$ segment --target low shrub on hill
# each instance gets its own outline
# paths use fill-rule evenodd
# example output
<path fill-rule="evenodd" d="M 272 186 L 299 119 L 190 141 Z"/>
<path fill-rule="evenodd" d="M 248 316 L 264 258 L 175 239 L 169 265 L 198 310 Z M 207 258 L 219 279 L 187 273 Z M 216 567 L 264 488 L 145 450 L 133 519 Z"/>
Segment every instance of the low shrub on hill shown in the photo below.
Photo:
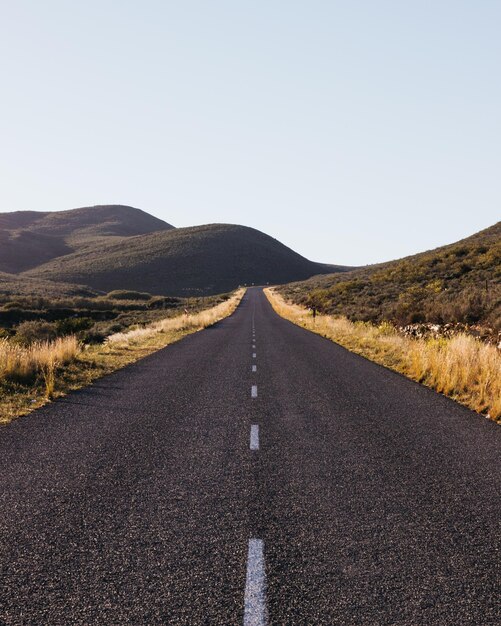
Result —
<path fill-rule="evenodd" d="M 501 331 L 501 222 L 483 232 L 456 244 L 403 259 L 383 264 L 356 269 L 349 272 L 317 277 L 298 283 L 292 283 L 280 287 L 280 292 L 289 300 L 306 307 L 313 307 L 325 314 L 345 316 L 352 321 L 365 321 L 378 324 L 386 320 L 398 325 L 427 322 L 443 324 L 448 323 L 481 324 Z"/>
<path fill-rule="evenodd" d="M 113 290 L 107 294 L 106 298 L 114 300 L 127 300 L 132 301 L 136 300 L 143 301 L 147 301 L 151 300 L 153 296 L 149 293 L 143 292 L 124 290 Z"/>
<path fill-rule="evenodd" d="M 17 326 L 15 334 L 15 342 L 19 345 L 27 347 L 38 342 L 46 343 L 55 340 L 58 334 L 56 324 L 39 320 L 34 320 L 32 321 L 25 321 Z"/>

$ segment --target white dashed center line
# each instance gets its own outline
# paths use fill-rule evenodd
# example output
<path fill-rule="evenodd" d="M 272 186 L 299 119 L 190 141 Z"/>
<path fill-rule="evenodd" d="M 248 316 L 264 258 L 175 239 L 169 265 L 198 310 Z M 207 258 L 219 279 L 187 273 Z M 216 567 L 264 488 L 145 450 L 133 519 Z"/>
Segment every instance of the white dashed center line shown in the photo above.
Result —
<path fill-rule="evenodd" d="M 256 358 L 256 353 L 253 353 L 252 357 L 255 358 Z"/>
<path fill-rule="evenodd" d="M 252 372 L 257 372 L 257 365 L 253 365 L 252 368 Z"/>
<path fill-rule="evenodd" d="M 249 542 L 245 594 L 244 599 L 244 626 L 267 626 L 268 622 L 268 614 L 266 604 L 266 577 L 264 561 L 264 542 L 260 539 L 250 539 Z"/>
<path fill-rule="evenodd" d="M 257 389 L 257 385 L 253 385 L 251 389 L 251 397 L 253 398 L 257 398 L 258 393 Z"/>
<path fill-rule="evenodd" d="M 257 425 L 251 425 L 250 440 L 250 450 L 259 450 L 259 426 Z"/>

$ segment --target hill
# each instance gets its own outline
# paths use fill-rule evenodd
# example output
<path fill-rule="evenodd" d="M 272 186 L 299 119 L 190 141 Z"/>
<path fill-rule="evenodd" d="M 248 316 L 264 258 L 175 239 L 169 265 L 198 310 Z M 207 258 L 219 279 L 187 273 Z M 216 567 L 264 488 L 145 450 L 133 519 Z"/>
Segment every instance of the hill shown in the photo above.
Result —
<path fill-rule="evenodd" d="M 299 304 L 315 307 L 321 312 L 346 316 L 353 321 L 368 321 L 377 323 L 386 320 L 402 325 L 413 323 L 430 322 L 441 324 L 453 322 L 487 325 L 497 330 L 501 330 L 501 221 L 493 226 L 456 243 L 398 260 L 357 269 L 345 273 L 312 278 L 303 282 L 285 285 L 278 290 L 289 299 Z"/>
<path fill-rule="evenodd" d="M 111 241 L 123 241 L 123 238 L 172 229 L 171 225 L 140 210 L 132 207 L 119 205 L 100 205 L 63 211 L 51 212 L 22 211 L 0 214 L 0 271 L 15 274 L 34 268 L 55 258 L 63 256 L 93 245 Z"/>
<path fill-rule="evenodd" d="M 84 284 L 98 290 L 109 291 L 113 289 L 134 289 L 157 294 L 178 295 L 215 294 L 229 291 L 241 284 L 253 284 L 279 283 L 304 279 L 316 274 L 345 269 L 311 262 L 273 238 L 257 230 L 243 226 L 223 224 L 212 224 L 203 226 L 167 230 L 129 238 L 125 247 L 122 242 L 101 241 L 99 245 L 90 245 L 79 251 L 50 261 L 30 271 L 24 275 L 45 280 Z"/>
<path fill-rule="evenodd" d="M 86 286 L 61 282 L 47 281 L 22 275 L 8 274 L 0 271 L 0 306 L 5 302 L 17 297 L 17 296 L 39 298 L 55 299 L 77 297 L 94 297 L 100 295 L 96 291 Z"/>

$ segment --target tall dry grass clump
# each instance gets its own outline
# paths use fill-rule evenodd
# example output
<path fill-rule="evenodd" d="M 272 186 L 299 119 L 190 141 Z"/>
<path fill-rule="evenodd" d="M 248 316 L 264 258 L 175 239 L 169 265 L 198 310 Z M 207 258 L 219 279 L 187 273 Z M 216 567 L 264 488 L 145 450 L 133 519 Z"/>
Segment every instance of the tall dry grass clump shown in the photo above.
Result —
<path fill-rule="evenodd" d="M 408 340 L 411 346 L 408 374 L 413 378 L 437 390 L 466 404 L 477 411 L 488 414 L 494 419 L 501 418 L 501 353 L 495 346 L 482 343 L 469 335 L 459 334 L 451 339 Z"/>
<path fill-rule="evenodd" d="M 124 348 L 128 346 L 137 344 L 149 339 L 161 333 L 175 333 L 184 334 L 204 329 L 212 325 L 233 313 L 240 302 L 245 292 L 245 289 L 240 289 L 227 300 L 209 309 L 193 314 L 184 314 L 161 320 L 144 327 L 134 329 L 127 332 L 122 332 L 111 335 L 106 339 L 106 345 L 111 347 Z"/>
<path fill-rule="evenodd" d="M 277 314 L 307 329 L 322 335 L 353 351 L 385 366 L 389 367 L 454 399 L 479 412 L 483 413 L 496 420 L 501 419 L 501 352 L 494 346 L 483 343 L 467 335 L 459 334 L 451 338 L 431 339 L 418 339 L 401 335 L 392 325 L 385 323 L 378 326 L 368 323 L 352 322 L 345 318 L 326 315 L 317 315 L 315 320 L 308 309 L 286 302 L 278 293 L 266 288 L 265 292 Z"/>
<path fill-rule="evenodd" d="M 28 346 L 23 346 L 6 339 L 0 339 L 0 380 L 11 380 L 23 383 L 28 383 L 41 376 L 44 381 L 47 395 L 51 396 L 54 391 L 56 372 L 57 368 L 67 364 L 76 358 L 80 351 L 79 343 L 74 335 L 57 339 L 53 341 L 35 342 Z"/>

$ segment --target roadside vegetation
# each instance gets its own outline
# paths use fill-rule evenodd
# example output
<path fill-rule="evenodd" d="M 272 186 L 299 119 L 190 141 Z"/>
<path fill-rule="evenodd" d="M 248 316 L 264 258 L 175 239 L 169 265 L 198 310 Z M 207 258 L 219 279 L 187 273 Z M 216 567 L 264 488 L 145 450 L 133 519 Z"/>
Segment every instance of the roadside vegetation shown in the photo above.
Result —
<path fill-rule="evenodd" d="M 66 293 L 64 289 L 44 295 L 9 290 L 0 283 L 0 337 L 12 338 L 16 343 L 29 344 L 36 340 L 49 340 L 68 335 L 76 335 L 83 343 L 103 343 L 108 335 L 121 331 L 124 332 L 133 325 L 143 325 L 177 315 L 187 309 L 192 313 L 217 304 L 228 296 L 222 295 L 208 297 L 182 298 L 163 296 L 155 296 L 148 293 L 128 290 L 115 290 L 105 294 L 87 291 L 82 295 Z"/>
<path fill-rule="evenodd" d="M 97 321 L 84 317 L 63 317 L 50 322 L 43 319 L 28 320 L 3 329 L 3 336 L 0 340 L 0 424 L 5 423 L 73 390 L 86 386 L 99 377 L 116 370 L 192 333 L 212 325 L 232 313 L 238 305 L 245 291 L 241 289 L 230 294 L 190 300 L 158 298 L 135 292 L 112 292 L 107 298 L 114 302 L 122 302 L 126 308 L 119 311 L 119 322 Z M 177 300 L 176 305 L 167 310 L 163 308 L 150 310 L 132 306 L 133 302 L 150 303 L 152 299 L 157 304 L 166 300 Z M 99 310 L 102 299 L 92 303 L 99 308 L 88 309 L 90 303 L 85 301 L 86 310 Z M 58 309 L 52 301 L 50 311 L 61 311 L 67 308 Z M 90 319 L 83 325 L 82 319 Z M 48 308 L 41 308 L 46 313 Z"/>
<path fill-rule="evenodd" d="M 320 313 L 343 316 L 352 321 L 370 322 L 377 325 L 385 321 L 401 327 L 415 324 L 454 325 L 463 332 L 488 336 L 494 342 L 501 329 L 501 221 L 493 226 L 457 243 L 395 261 L 356 269 L 347 272 L 315 277 L 305 281 L 280 286 L 279 291 L 287 300 L 303 306 L 316 308 Z"/>
<path fill-rule="evenodd" d="M 378 363 L 401 373 L 416 381 L 426 385 L 445 395 L 494 420 L 501 422 L 501 353 L 498 348 L 464 333 L 457 333 L 450 337 L 428 338 L 409 337 L 400 332 L 394 325 L 384 321 L 378 324 L 365 321 L 352 321 L 344 317 L 326 314 L 318 314 L 313 318 L 312 311 L 292 302 L 288 302 L 274 289 L 264 289 L 268 299 L 278 314 L 296 324 L 330 339 L 352 351 Z"/>

